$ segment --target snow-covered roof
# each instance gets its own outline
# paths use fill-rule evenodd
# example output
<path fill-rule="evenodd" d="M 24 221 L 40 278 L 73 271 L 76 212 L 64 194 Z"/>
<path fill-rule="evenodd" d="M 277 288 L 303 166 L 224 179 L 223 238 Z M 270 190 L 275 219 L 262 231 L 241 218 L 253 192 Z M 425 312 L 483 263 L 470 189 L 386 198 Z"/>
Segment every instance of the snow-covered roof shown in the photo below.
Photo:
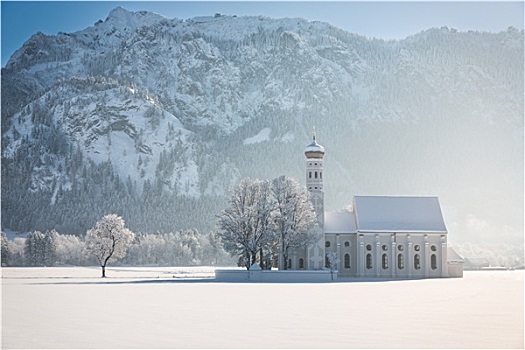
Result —
<path fill-rule="evenodd" d="M 443 218 L 439 202 L 437 197 L 414 197 L 402 196 L 398 197 L 390 196 L 354 196 L 354 208 L 357 224 L 357 230 L 361 232 L 433 232 L 446 233 L 447 231 Z"/>
<path fill-rule="evenodd" d="M 312 143 L 311 143 L 306 147 L 305 152 L 306 156 L 308 157 L 310 156 L 314 158 L 322 158 L 325 152 L 325 150 L 323 146 L 319 145 L 316 141 L 316 135 L 315 130 L 312 136 Z"/>
<path fill-rule="evenodd" d="M 450 262 L 455 262 L 464 263 L 464 258 L 457 253 L 453 248 L 449 247 L 447 247 L 447 261 Z"/>
<path fill-rule="evenodd" d="M 356 225 L 354 216 L 353 212 L 343 211 L 341 212 L 325 212 L 324 221 L 324 229 L 325 233 L 356 233 Z"/>
<path fill-rule="evenodd" d="M 326 153 L 324 147 L 318 144 L 315 139 L 314 139 L 311 144 L 308 145 L 305 150 L 305 153 L 314 152 Z"/>

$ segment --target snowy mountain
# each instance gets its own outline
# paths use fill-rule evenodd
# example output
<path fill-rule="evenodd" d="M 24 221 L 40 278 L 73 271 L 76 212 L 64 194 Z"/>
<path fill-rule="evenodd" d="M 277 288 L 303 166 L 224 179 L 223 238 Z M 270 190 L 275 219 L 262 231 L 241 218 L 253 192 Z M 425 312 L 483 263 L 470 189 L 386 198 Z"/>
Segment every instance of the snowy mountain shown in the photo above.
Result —
<path fill-rule="evenodd" d="M 458 32 L 449 28 L 431 29 L 401 41 L 370 40 L 323 23 L 290 18 L 278 19 L 216 15 L 185 20 L 170 19 L 148 12 L 130 12 L 118 6 L 105 20 L 81 31 L 50 36 L 38 32 L 16 51 L 2 70 L 2 227 L 20 231 L 53 228 L 66 233 L 82 234 L 104 214 L 114 212 L 122 215 L 131 229 L 151 232 L 196 227 L 203 231 L 212 230 L 228 189 L 243 177 L 275 178 L 283 173 L 303 181 L 303 150 L 315 125 L 319 140 L 326 148 L 326 206 L 334 211 L 349 203 L 353 194 L 428 194 L 441 196 L 449 229 L 463 239 L 476 237 L 487 238 L 504 223 L 506 239 L 515 239 L 523 227 L 523 32 L 512 28 L 502 33 Z"/>

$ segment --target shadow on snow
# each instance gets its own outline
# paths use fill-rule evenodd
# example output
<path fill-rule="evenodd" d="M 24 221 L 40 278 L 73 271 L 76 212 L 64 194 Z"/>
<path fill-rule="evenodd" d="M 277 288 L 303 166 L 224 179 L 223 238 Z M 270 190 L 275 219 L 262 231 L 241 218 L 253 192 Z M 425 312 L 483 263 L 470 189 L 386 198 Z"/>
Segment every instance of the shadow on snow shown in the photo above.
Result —
<path fill-rule="evenodd" d="M 279 285 L 302 284 L 338 284 L 369 283 L 383 283 L 403 281 L 417 281 L 422 279 L 409 278 L 398 278 L 394 279 L 378 278 L 340 278 L 334 281 L 291 281 L 287 282 L 277 281 L 252 281 L 248 280 L 244 281 L 209 278 L 165 278 L 149 279 L 119 280 L 116 278 L 106 277 L 96 281 L 67 281 L 28 283 L 34 285 L 120 285 L 175 284 L 234 284 L 266 284 Z M 64 279 L 76 279 L 68 277 Z M 436 280 L 443 280 L 441 279 L 433 279 Z"/>

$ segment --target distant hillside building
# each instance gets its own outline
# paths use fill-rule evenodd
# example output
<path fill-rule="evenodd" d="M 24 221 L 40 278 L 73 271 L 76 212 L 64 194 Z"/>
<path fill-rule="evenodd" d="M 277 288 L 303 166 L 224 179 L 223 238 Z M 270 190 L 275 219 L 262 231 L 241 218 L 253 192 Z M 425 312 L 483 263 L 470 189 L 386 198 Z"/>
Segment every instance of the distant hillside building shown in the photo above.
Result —
<path fill-rule="evenodd" d="M 449 277 L 449 265 L 453 264 L 451 277 L 462 277 L 462 262 L 458 254 L 450 263 L 447 258 L 447 233 L 438 197 L 382 196 L 354 196 L 352 211 L 324 212 L 323 167 L 325 148 L 318 144 L 314 133 L 312 143 L 305 148 L 306 164 L 306 183 L 317 217 L 317 225 L 315 229 L 319 234 L 319 241 L 293 254 L 287 263 L 289 268 L 296 269 L 318 270 L 328 265 L 326 253 L 335 252 L 338 260 L 336 269 L 340 277 L 419 278 Z"/>

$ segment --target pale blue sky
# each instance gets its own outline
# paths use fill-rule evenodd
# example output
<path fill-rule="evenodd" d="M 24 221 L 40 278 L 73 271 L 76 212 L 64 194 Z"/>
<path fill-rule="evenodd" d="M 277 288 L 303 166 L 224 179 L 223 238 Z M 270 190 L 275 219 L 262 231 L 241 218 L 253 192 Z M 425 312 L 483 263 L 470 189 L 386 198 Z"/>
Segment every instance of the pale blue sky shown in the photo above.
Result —
<path fill-rule="evenodd" d="M 365 2 L 343 1 L 332 2 L 322 1 L 205 1 L 155 1 L 149 2 L 133 1 L 1 1 L 2 68 L 6 63 L 9 57 L 33 34 L 40 31 L 46 34 L 55 34 L 60 31 L 71 32 L 83 29 L 94 24 L 97 20 L 106 18 L 111 9 L 120 6 L 132 11 L 146 10 L 158 13 L 168 18 L 177 18 L 184 19 L 217 13 L 236 15 L 261 15 L 275 18 L 288 17 L 300 17 L 310 20 L 324 21 L 348 31 L 369 37 L 388 39 L 401 39 L 429 28 L 446 26 L 460 30 L 475 30 L 495 32 L 504 30 L 512 26 L 523 30 L 524 6 L 523 1 L 506 2 L 445 2 L 441 1 L 403 2 Z"/>

